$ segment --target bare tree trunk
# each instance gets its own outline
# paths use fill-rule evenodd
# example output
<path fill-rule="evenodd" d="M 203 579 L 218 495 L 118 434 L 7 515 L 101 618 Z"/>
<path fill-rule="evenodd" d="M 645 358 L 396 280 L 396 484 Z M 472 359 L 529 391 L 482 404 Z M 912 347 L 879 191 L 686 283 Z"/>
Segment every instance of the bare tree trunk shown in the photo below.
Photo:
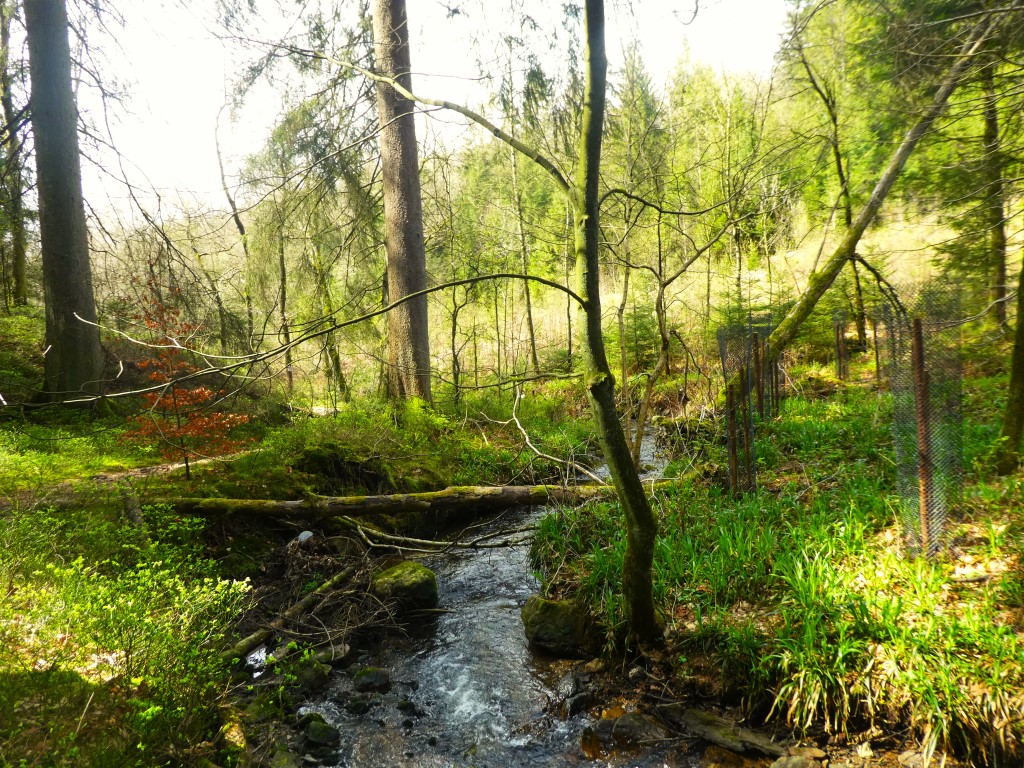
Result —
<path fill-rule="evenodd" d="M 217 279 L 208 271 L 205 268 L 200 261 L 200 268 L 207 280 L 218 313 L 219 341 L 219 346 L 221 355 L 228 356 L 228 345 L 227 312 L 223 300 Z"/>
<path fill-rule="evenodd" d="M 6 126 L 4 184 L 6 191 L 5 210 L 11 235 L 13 298 L 15 305 L 26 305 L 28 301 L 28 290 L 26 270 L 26 243 L 23 198 L 23 158 L 21 150 L 21 135 L 18 131 L 19 116 L 14 109 L 10 68 L 12 64 L 10 54 L 10 23 L 14 13 L 15 3 L 4 0 L 0 4 L 0 87 L 0 99 Z"/>
<path fill-rule="evenodd" d="M 628 380 L 628 359 L 625 324 L 624 318 L 628 299 L 629 283 L 631 270 L 628 264 L 624 263 L 623 268 L 622 294 L 617 309 L 617 324 L 619 335 L 620 367 L 620 377 L 619 385 L 623 395 L 628 394 L 627 384 Z M 627 259 L 629 255 L 628 238 L 624 244 L 624 248 Z"/>
<path fill-rule="evenodd" d="M 586 50 L 586 81 L 576 188 L 570 192 L 573 198 L 578 285 L 577 292 L 584 298 L 584 377 L 597 424 L 600 442 L 625 515 L 626 549 L 623 568 L 623 590 L 627 621 L 631 635 L 642 641 L 654 639 L 661 633 L 654 606 L 652 576 L 653 558 L 657 524 L 635 467 L 615 405 L 614 381 L 605 352 L 601 319 L 600 272 L 599 260 L 600 236 L 599 178 L 606 85 L 607 62 L 604 40 L 604 0 L 586 0 L 585 7 Z"/>
<path fill-rule="evenodd" d="M 256 351 L 260 345 L 254 342 L 255 325 L 254 320 L 254 309 L 249 284 L 249 278 L 250 256 L 247 233 L 235 201 L 231 193 L 228 185 L 221 152 L 218 133 L 215 129 L 215 146 L 221 182 L 228 203 L 232 218 L 240 237 L 244 258 L 243 281 L 243 297 L 246 310 L 246 329 L 247 333 L 246 346 L 251 351 Z"/>
<path fill-rule="evenodd" d="M 518 154 L 514 147 L 510 147 L 512 170 L 513 191 L 516 208 L 516 217 L 521 254 L 522 271 L 524 275 L 528 275 L 530 268 L 530 255 L 527 243 L 523 218 L 524 214 L 521 189 L 518 178 L 517 159 Z M 528 331 L 530 346 L 530 357 L 532 369 L 536 374 L 540 372 L 535 330 L 532 311 L 532 305 L 530 287 L 530 281 L 523 281 L 524 288 Z"/>
<path fill-rule="evenodd" d="M 567 296 L 566 301 L 567 341 L 567 372 L 571 372 L 572 368 L 573 342 L 573 311 L 574 307 L 572 298 Z M 572 221 L 571 206 L 567 201 L 566 210 L 566 226 L 564 251 L 565 273 L 565 285 L 571 285 L 570 275 L 572 263 L 569 252 L 569 244 Z"/>
<path fill-rule="evenodd" d="M 799 55 L 812 89 L 818 96 L 826 110 L 830 127 L 829 143 L 832 153 L 842 201 L 845 229 L 849 230 L 853 223 L 853 210 L 849 176 L 841 149 L 838 109 L 838 105 L 835 91 L 826 81 L 820 79 L 813 69 L 801 44 L 797 41 Z M 853 312 L 858 334 L 858 344 L 861 349 L 866 349 L 866 316 L 860 279 L 855 259 L 851 257 L 850 264 L 854 282 Z"/>
<path fill-rule="evenodd" d="M 1023 263 L 1018 287 L 1017 302 L 1016 325 L 1007 400 L 1000 437 L 1002 441 L 996 459 L 996 470 L 1001 475 L 1011 474 L 1018 466 L 1021 441 L 1024 430 L 1024 282 L 1024 265 Z"/>
<path fill-rule="evenodd" d="M 1006 293 L 1007 271 L 1007 244 L 1005 224 L 1005 184 L 1003 176 L 1003 159 L 1001 150 L 997 104 L 998 100 L 994 84 L 994 73 L 995 63 L 989 63 L 981 70 L 984 95 L 984 133 L 983 137 L 984 151 L 985 203 L 984 207 L 990 260 L 989 277 L 989 299 L 993 304 L 993 314 L 996 324 L 1002 328 L 1007 323 Z"/>
<path fill-rule="evenodd" d="M 343 402 L 350 402 L 351 394 L 343 369 L 336 331 L 331 331 L 325 334 L 324 345 L 328 360 L 327 372 L 328 388 L 332 395 L 335 391 Z M 330 266 L 325 264 L 321 248 L 314 239 L 313 245 L 313 258 L 312 263 L 317 295 L 320 301 L 322 316 L 328 318 L 333 317 L 335 309 L 331 287 L 332 274 Z"/>
<path fill-rule="evenodd" d="M 289 396 L 293 390 L 293 360 L 290 346 L 291 340 L 289 322 L 287 312 L 287 271 L 285 255 L 285 237 L 284 214 L 283 208 L 280 212 L 278 247 L 279 290 L 278 299 L 279 309 L 280 331 L 285 350 L 285 367 L 287 390 Z"/>
<path fill-rule="evenodd" d="M 632 450 L 632 455 L 634 463 L 639 469 L 640 457 L 644 431 L 656 385 L 659 379 L 668 372 L 670 359 L 670 347 L 671 339 L 668 329 L 665 302 L 665 285 L 659 281 L 659 287 L 655 307 L 660 339 L 659 356 L 654 370 L 648 378 L 636 422 Z"/>
<path fill-rule="evenodd" d="M 461 372 L 457 342 L 458 322 L 458 318 L 460 311 L 464 305 L 459 303 L 457 297 L 457 287 L 452 287 L 452 304 L 453 308 L 451 316 L 450 349 L 452 360 L 452 379 L 454 390 L 454 400 L 457 405 L 460 398 L 460 378 Z"/>
<path fill-rule="evenodd" d="M 389 84 L 377 81 L 377 89 L 383 181 L 384 233 L 388 264 L 388 300 L 392 302 L 427 288 L 419 167 L 415 131 L 413 102 Z M 387 392 L 390 397 L 398 399 L 415 396 L 431 402 L 431 392 L 427 297 L 423 294 L 388 313 L 388 347 L 389 363 Z M 378 72 L 394 79 L 407 90 L 411 88 L 409 37 L 405 0 L 375 0 L 373 19 L 375 65 Z"/>
<path fill-rule="evenodd" d="M 495 341 L 495 361 L 496 376 L 500 384 L 502 373 L 502 330 L 500 321 L 499 298 L 497 287 L 495 287 L 493 298 Z"/>
<path fill-rule="evenodd" d="M 98 328 L 93 324 L 97 319 L 89 256 L 88 232 L 82 193 L 80 159 L 77 131 L 77 110 L 72 89 L 68 18 L 64 0 L 25 0 L 24 9 L 30 58 L 32 123 L 35 142 L 46 320 L 45 392 L 52 401 L 83 393 L 94 394 L 100 392 L 103 360 Z"/>

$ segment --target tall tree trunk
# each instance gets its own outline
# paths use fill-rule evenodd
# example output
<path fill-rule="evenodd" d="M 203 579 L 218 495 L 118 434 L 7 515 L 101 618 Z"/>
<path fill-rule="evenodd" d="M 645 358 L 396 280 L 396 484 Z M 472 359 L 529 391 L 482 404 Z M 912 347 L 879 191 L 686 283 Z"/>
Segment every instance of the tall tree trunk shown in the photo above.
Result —
<path fill-rule="evenodd" d="M 291 341 L 289 321 L 287 311 L 287 271 L 285 255 L 285 228 L 283 202 L 280 214 L 278 245 L 278 256 L 279 290 L 278 295 L 280 330 L 282 341 L 285 346 L 285 367 L 287 391 L 290 396 L 293 390 L 293 359 L 290 346 Z"/>
<path fill-rule="evenodd" d="M 1001 475 L 1011 474 L 1019 465 L 1019 454 L 1022 436 L 1024 432 L 1024 281 L 1024 263 L 1022 268 L 1018 286 L 1016 325 L 1007 400 L 1001 432 L 1002 441 L 996 459 L 996 470 Z"/>
<path fill-rule="evenodd" d="M 92 284 L 87 226 L 82 191 L 77 125 L 77 110 L 72 89 L 68 18 L 64 0 L 25 0 L 24 9 L 30 58 L 32 122 L 35 143 L 46 323 L 45 392 L 52 401 L 82 393 L 94 394 L 100 392 L 103 358 L 96 321 L 97 317 Z"/>
<path fill-rule="evenodd" d="M 981 69 L 984 97 L 984 132 L 983 136 L 984 152 L 983 170 L 985 186 L 984 191 L 985 203 L 984 207 L 989 255 L 989 300 L 994 304 L 993 315 L 996 324 L 1002 328 L 1007 323 L 1006 295 L 1007 269 L 1007 245 L 1005 223 L 1005 184 L 1003 176 L 1003 161 L 1000 142 L 998 114 L 998 98 L 995 91 L 994 78 L 995 63 L 990 63 Z"/>
<path fill-rule="evenodd" d="M 586 34 L 586 77 L 576 184 L 570 184 L 552 162 L 534 149 L 513 138 L 482 116 L 464 107 L 445 101 L 420 99 L 425 103 L 453 110 L 468 117 L 504 141 L 512 144 L 549 173 L 566 195 L 572 216 L 578 296 L 581 301 L 581 335 L 583 342 L 584 381 L 595 417 L 600 442 L 625 515 L 626 548 L 623 570 L 623 590 L 627 620 L 631 634 L 639 640 L 652 640 L 659 634 L 660 628 L 654 608 L 652 570 L 657 524 L 632 460 L 629 447 L 615 407 L 614 379 L 607 361 L 602 332 L 600 285 L 600 211 L 599 190 L 601 149 L 606 97 L 607 60 L 604 39 L 604 0 L 586 0 L 584 13 Z M 394 87 L 414 99 L 408 88 L 399 82 Z"/>
<path fill-rule="evenodd" d="M 5 143 L 5 164 L 4 183 L 6 190 L 5 210 L 11 235 L 13 295 L 15 305 L 26 305 L 28 301 L 28 290 L 26 270 L 26 242 L 24 220 L 23 189 L 23 158 L 21 150 L 21 137 L 17 125 L 19 116 L 14 108 L 11 77 L 10 34 L 11 19 L 14 14 L 15 3 L 2 0 L 0 4 L 0 90 L 0 96 L 6 128 Z"/>
<path fill-rule="evenodd" d="M 626 547 L 623 570 L 623 591 L 628 625 L 632 635 L 643 641 L 654 639 L 660 632 L 653 600 L 652 571 L 657 524 L 637 472 L 615 407 L 614 378 L 608 365 L 602 332 L 599 259 L 600 235 L 599 178 L 606 85 L 607 62 L 604 39 L 604 0 L 587 0 L 585 6 L 586 52 L 586 78 L 577 184 L 570 192 L 573 198 L 578 291 L 585 302 L 583 321 L 584 355 L 584 378 L 598 428 L 600 442 L 625 515 Z"/>
<path fill-rule="evenodd" d="M 219 341 L 220 352 L 222 356 L 228 356 L 228 341 L 227 312 L 220 289 L 218 280 L 214 277 L 212 273 L 205 269 L 197 253 L 196 255 L 199 262 L 199 267 L 206 279 L 218 313 Z"/>
<path fill-rule="evenodd" d="M 389 303 L 427 288 L 421 197 L 413 102 L 389 84 L 379 81 L 376 85 L 380 127 L 384 214 L 384 234 L 388 265 Z M 427 297 L 423 294 L 388 313 L 388 396 L 397 399 L 415 396 L 431 402 L 430 364 Z M 378 72 L 394 79 L 407 90 L 411 89 L 409 38 L 405 0 L 375 0 L 373 22 L 375 65 Z"/>
<path fill-rule="evenodd" d="M 336 332 L 332 330 L 325 334 L 324 347 L 328 360 L 327 373 L 328 389 L 332 397 L 336 393 L 344 403 L 351 400 L 351 393 L 343 370 L 341 356 Z M 332 271 L 329 265 L 325 264 L 321 248 L 315 239 L 312 244 L 313 252 L 312 264 L 317 294 L 319 299 L 322 317 L 329 318 L 334 316 L 335 308 L 331 289 Z"/>
<path fill-rule="evenodd" d="M 461 310 L 464 305 L 459 303 L 457 297 L 457 287 L 452 287 L 452 307 L 450 333 L 450 351 L 452 359 L 452 381 L 454 390 L 453 399 L 456 405 L 459 403 L 461 395 L 460 382 L 461 384 L 461 370 L 459 358 L 459 351 L 457 343 L 458 323 L 458 317 Z"/>
<path fill-rule="evenodd" d="M 864 207 L 824 266 L 809 276 L 806 289 L 793 307 L 771 335 L 769 341 L 772 359 L 776 359 L 793 339 L 822 296 L 832 284 L 841 270 L 854 256 L 861 237 L 874 218 L 917 144 L 943 110 L 949 97 L 958 84 L 968 66 L 995 25 L 999 15 L 991 14 L 980 21 L 961 49 L 924 113 L 909 130 L 895 152 Z"/>
<path fill-rule="evenodd" d="M 665 302 L 665 285 L 660 280 L 655 305 L 656 317 L 659 329 L 659 356 L 655 367 L 648 378 L 640 405 L 638 416 L 636 420 L 632 446 L 632 458 L 636 467 L 640 469 L 640 457 L 644 431 L 657 383 L 662 376 L 669 372 L 671 339 L 668 328 L 667 313 Z"/>
<path fill-rule="evenodd" d="M 512 168 L 513 191 L 516 210 L 516 217 L 521 255 L 521 262 L 523 274 L 528 276 L 530 268 L 530 255 L 525 232 L 524 213 L 521 188 L 518 176 L 518 154 L 514 147 L 509 146 Z M 533 372 L 539 374 L 540 368 L 532 309 L 532 304 L 530 288 L 530 281 L 523 281 L 524 288 L 528 331 L 530 346 L 530 359 Z"/>
<path fill-rule="evenodd" d="M 840 146 L 838 118 L 833 108 L 829 108 L 829 113 L 832 124 L 832 151 L 838 179 L 841 186 L 845 230 L 848 231 L 853 226 L 853 210 L 849 176 L 844 167 L 843 157 Z M 851 256 L 849 263 L 854 283 L 854 292 L 852 305 L 855 324 L 857 331 L 858 349 L 867 349 L 867 337 L 866 314 L 860 277 L 855 258 Z"/>
<path fill-rule="evenodd" d="M 574 306 L 572 297 L 566 296 L 567 349 L 566 371 L 571 373 L 573 366 L 573 314 Z M 565 286 L 571 284 L 570 275 L 572 267 L 572 262 L 569 251 L 570 232 L 572 228 L 572 221 L 571 204 L 567 200 L 566 209 L 566 228 L 564 242 Z"/>
<path fill-rule="evenodd" d="M 629 257 L 628 234 L 624 244 L 625 259 L 623 265 L 622 294 L 616 311 L 617 325 L 619 336 L 620 368 L 620 378 L 619 385 L 623 395 L 628 395 L 628 356 L 625 321 L 625 314 L 628 300 L 631 269 L 628 263 Z"/>

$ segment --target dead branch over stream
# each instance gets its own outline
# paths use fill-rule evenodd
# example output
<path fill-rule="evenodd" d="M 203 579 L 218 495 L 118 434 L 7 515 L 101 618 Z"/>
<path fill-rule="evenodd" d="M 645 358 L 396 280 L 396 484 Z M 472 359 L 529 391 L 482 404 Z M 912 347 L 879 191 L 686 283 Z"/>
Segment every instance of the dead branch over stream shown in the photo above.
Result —
<path fill-rule="evenodd" d="M 592 500 L 615 498 L 614 486 L 576 486 L 539 485 L 534 486 L 457 486 L 438 491 L 399 494 L 337 497 L 315 496 L 299 500 L 268 500 L 213 498 L 180 498 L 163 500 L 180 513 L 207 516 L 219 515 L 242 516 L 253 518 L 319 520 L 377 515 L 396 515 L 427 512 L 466 512 L 478 510 L 484 514 L 516 506 L 570 505 Z M 652 491 L 669 487 L 674 481 L 661 481 L 646 484 Z"/>

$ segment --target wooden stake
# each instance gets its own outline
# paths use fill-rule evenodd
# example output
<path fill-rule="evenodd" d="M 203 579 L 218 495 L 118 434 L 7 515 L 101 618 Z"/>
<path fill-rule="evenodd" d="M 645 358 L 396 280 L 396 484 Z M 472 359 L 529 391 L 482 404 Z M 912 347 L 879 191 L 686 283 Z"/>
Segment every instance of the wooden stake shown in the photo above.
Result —
<path fill-rule="evenodd" d="M 752 439 L 752 429 L 750 408 L 750 393 L 748 387 L 740 400 L 740 406 L 742 418 L 742 426 L 744 449 L 744 456 L 746 472 L 746 479 L 744 491 L 753 491 L 755 487 L 753 460 Z M 749 376 L 749 369 L 745 369 L 742 374 L 746 380 Z"/>
<path fill-rule="evenodd" d="M 921 530 L 920 541 L 922 554 L 926 556 L 930 553 L 931 543 L 929 523 L 932 477 L 929 412 L 929 377 L 925 365 L 925 356 L 922 320 L 915 317 L 912 322 L 912 363 L 915 389 L 918 447 L 920 519 Z"/>
<path fill-rule="evenodd" d="M 738 478 L 738 462 L 736 416 L 736 397 L 734 384 L 726 384 L 726 408 L 730 469 L 730 490 L 734 497 L 739 495 Z"/>
<path fill-rule="evenodd" d="M 757 333 L 752 334 L 752 343 L 755 385 L 758 411 L 761 418 L 765 417 L 764 387 L 761 342 Z"/>
<path fill-rule="evenodd" d="M 877 324 L 877 320 L 872 320 L 872 341 L 874 350 L 874 354 L 876 366 L 876 383 L 880 388 L 882 380 L 880 356 L 878 347 Z"/>

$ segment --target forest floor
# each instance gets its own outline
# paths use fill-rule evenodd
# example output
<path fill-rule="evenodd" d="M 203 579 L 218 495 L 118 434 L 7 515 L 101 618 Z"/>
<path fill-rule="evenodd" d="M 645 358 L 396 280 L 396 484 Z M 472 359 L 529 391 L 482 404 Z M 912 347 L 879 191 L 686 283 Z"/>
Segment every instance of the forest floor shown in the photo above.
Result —
<path fill-rule="evenodd" d="M 619 578 L 624 547 L 615 503 L 595 503 L 558 511 L 542 520 L 531 555 L 549 596 L 578 595 L 601 626 L 606 660 L 594 682 L 603 710 L 654 709 L 670 700 L 712 704 L 826 750 L 835 765 L 881 765 L 949 754 L 979 763 L 1019 757 L 1024 703 L 1024 474 L 999 479 L 988 471 L 1006 380 L 977 374 L 966 381 L 964 414 L 965 491 L 938 558 L 908 558 L 895 488 L 889 395 L 876 392 L 868 369 L 854 366 L 855 382 L 837 382 L 823 367 L 789 371 L 798 389 L 778 415 L 757 425 L 758 491 L 736 501 L 723 488 L 727 459 L 721 424 L 713 418 L 662 421 L 677 486 L 654 497 L 661 525 L 654 584 L 667 629 L 663 646 L 641 650 L 625 648 Z M 193 464 L 189 475 L 143 469 L 161 464 L 160 454 L 130 438 L 131 421 L 113 416 L 97 421 L 73 412 L 41 411 L 0 421 L 0 488 L 8 501 L 0 530 L 0 764 L 100 766 L 231 763 L 246 753 L 271 756 L 275 722 L 287 718 L 312 684 L 303 668 L 325 646 L 340 654 L 376 633 L 391 615 L 366 592 L 370 573 L 385 562 L 342 532 L 326 529 L 300 551 L 289 543 L 304 525 L 298 520 L 257 527 L 247 520 L 186 518 L 154 500 L 176 496 L 291 499 L 317 494 L 405 492 L 476 483 L 558 482 L 566 468 L 531 452 L 500 398 L 480 398 L 449 417 L 415 405 L 401 412 L 377 403 L 345 407 L 338 416 L 248 424 L 232 460 Z M 356 565 L 348 585 L 286 629 L 273 685 L 254 692 L 219 656 L 225 640 L 256 629 L 350 563 Z M 591 454 L 594 444 L 582 399 L 571 385 L 540 385 L 520 404 L 519 423 L 547 453 L 573 459 Z M 677 380 L 658 390 L 667 405 L 675 403 Z M 242 716 L 232 704 L 241 693 L 248 709 Z M 239 739 L 246 728 L 258 735 L 247 745 Z"/>

